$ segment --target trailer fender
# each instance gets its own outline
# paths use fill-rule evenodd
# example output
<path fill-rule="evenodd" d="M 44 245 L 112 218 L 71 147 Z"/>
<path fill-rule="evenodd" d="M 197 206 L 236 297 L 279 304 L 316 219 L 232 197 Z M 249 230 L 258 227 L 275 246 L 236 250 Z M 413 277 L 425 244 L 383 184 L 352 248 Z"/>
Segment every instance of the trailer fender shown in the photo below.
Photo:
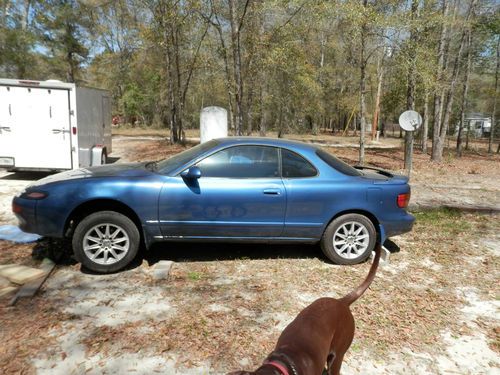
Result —
<path fill-rule="evenodd" d="M 91 166 L 98 166 L 106 163 L 107 156 L 105 147 L 99 145 L 92 147 L 91 154 Z"/>

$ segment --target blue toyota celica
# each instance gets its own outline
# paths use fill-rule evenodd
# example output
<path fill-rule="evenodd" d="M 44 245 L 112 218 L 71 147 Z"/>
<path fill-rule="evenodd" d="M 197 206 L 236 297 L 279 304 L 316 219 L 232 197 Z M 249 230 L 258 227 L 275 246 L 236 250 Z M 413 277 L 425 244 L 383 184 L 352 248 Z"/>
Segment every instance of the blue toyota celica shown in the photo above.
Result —
<path fill-rule="evenodd" d="M 105 273 L 122 269 L 135 257 L 142 241 L 147 247 L 158 241 L 207 241 L 320 243 L 323 252 L 332 261 L 339 264 L 354 264 L 367 259 L 377 241 L 384 241 L 387 237 L 410 231 L 415 218 L 406 211 L 411 194 L 407 177 L 392 174 L 386 171 L 364 167 L 352 167 L 320 148 L 309 144 L 281 139 L 232 137 L 208 141 L 160 162 L 115 164 L 64 172 L 41 179 L 13 199 L 13 209 L 24 231 L 50 237 L 71 238 L 75 257 L 90 270 Z"/>

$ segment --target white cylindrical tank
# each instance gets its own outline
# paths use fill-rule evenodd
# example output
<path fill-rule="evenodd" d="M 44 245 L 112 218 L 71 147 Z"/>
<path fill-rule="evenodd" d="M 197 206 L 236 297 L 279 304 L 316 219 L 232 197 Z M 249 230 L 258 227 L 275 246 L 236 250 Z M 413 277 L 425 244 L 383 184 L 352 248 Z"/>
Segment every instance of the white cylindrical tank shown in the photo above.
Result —
<path fill-rule="evenodd" d="M 202 109 L 200 116 L 200 138 L 201 144 L 212 139 L 217 138 L 227 137 L 228 133 L 228 122 L 227 113 L 226 109 L 220 107 L 213 106 Z"/>

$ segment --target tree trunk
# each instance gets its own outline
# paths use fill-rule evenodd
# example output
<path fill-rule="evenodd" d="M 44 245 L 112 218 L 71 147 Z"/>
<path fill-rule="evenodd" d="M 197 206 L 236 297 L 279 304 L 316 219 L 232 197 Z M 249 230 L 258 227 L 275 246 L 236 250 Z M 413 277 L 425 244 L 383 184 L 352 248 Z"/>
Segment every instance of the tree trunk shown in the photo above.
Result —
<path fill-rule="evenodd" d="M 31 0 L 26 0 L 24 4 L 24 11 L 22 15 L 22 17 L 21 26 L 23 31 L 26 31 L 28 27 L 29 23 L 29 17 L 31 5 Z"/>
<path fill-rule="evenodd" d="M 246 98 L 246 110 L 245 108 L 246 122 L 247 127 L 246 131 L 246 135 L 249 136 L 252 134 L 253 128 L 253 122 L 254 114 L 253 110 L 254 106 L 254 94 L 255 86 L 254 77 L 251 77 L 250 79 L 248 91 Z"/>
<path fill-rule="evenodd" d="M 263 88 L 261 84 L 259 95 L 259 101 L 260 103 L 259 108 L 260 112 L 259 131 L 259 135 L 263 137 L 267 136 L 266 135 L 266 112 L 264 104 L 264 97 Z"/>
<path fill-rule="evenodd" d="M 378 75 L 378 81 L 376 98 L 375 105 L 373 120 L 372 125 L 372 140 L 374 140 L 376 136 L 376 132 L 378 127 L 379 114 L 380 110 L 380 100 L 382 89 L 384 70 L 384 56 L 383 56 L 381 57 L 380 57 L 378 66 L 379 70 Z"/>
<path fill-rule="evenodd" d="M 466 26 L 463 31 L 461 36 L 459 49 L 456 55 L 454 63 L 452 76 L 449 91 L 448 89 L 447 102 L 443 123 L 440 130 L 440 136 L 441 141 L 437 151 L 439 152 L 438 159 L 435 160 L 441 161 L 444 147 L 444 143 L 449 125 L 453 103 L 456 86 L 460 70 L 460 66 L 461 58 L 463 51 L 465 43 L 466 36 L 470 26 Z M 465 22 L 468 22 L 473 14 L 478 0 L 472 0 L 469 9 Z"/>
<path fill-rule="evenodd" d="M 282 138 L 283 134 L 283 130 L 282 126 L 283 120 L 283 106 L 280 102 L 279 110 L 278 123 L 278 138 Z"/>
<path fill-rule="evenodd" d="M 429 98 L 429 94 L 427 90 L 425 91 L 424 104 L 423 124 L 422 135 L 422 151 L 425 155 L 427 152 L 428 129 L 429 125 L 429 110 L 428 106 Z"/>
<path fill-rule="evenodd" d="M 466 35 L 469 27 L 468 23 L 471 17 L 474 13 L 475 7 L 477 3 L 477 0 L 472 0 L 465 20 L 466 24 L 462 33 L 460 43 L 459 49 L 456 55 L 449 89 L 446 96 L 446 107 L 442 124 L 440 124 L 440 129 L 434 130 L 434 134 L 439 130 L 438 141 L 433 147 L 433 152 L 432 159 L 439 162 L 441 161 L 444 148 L 444 144 L 448 128 L 453 102 L 455 90 L 460 68 L 460 61 L 463 50 Z M 443 105 L 442 101 L 441 105 Z"/>
<path fill-rule="evenodd" d="M 162 14 L 162 18 L 163 34 L 163 39 L 165 47 L 165 62 L 167 82 L 168 110 L 169 109 L 168 123 L 170 130 L 170 143 L 175 143 L 179 142 L 177 128 L 177 116 L 176 93 L 175 83 L 176 79 L 174 69 L 174 65 L 175 63 L 172 51 L 173 46 L 172 43 L 172 31 L 171 26 Z"/>
<path fill-rule="evenodd" d="M 496 58 L 495 83 L 495 89 L 494 93 L 493 106 L 491 120 L 490 134 L 488 148 L 488 153 L 492 153 L 492 145 L 493 143 L 496 124 L 496 110 L 498 91 L 498 78 L 500 59 L 500 36 L 497 36 L 497 51 Z M 500 144 L 499 147 L 500 150 Z M 497 151 L 498 154 L 498 148 Z"/>
<path fill-rule="evenodd" d="M 470 149 L 469 148 L 469 144 L 470 130 L 470 120 L 467 124 L 466 140 L 465 149 L 466 150 Z"/>
<path fill-rule="evenodd" d="M 234 86 L 232 76 L 229 67 L 229 63 L 228 50 L 225 41 L 222 29 L 222 26 L 217 14 L 217 11 L 214 6 L 214 4 L 211 0 L 211 11 L 215 16 L 217 22 L 213 22 L 210 20 L 207 21 L 214 26 L 217 31 L 221 48 L 222 57 L 224 62 L 224 66 L 226 79 L 225 80 L 226 88 L 228 96 L 229 122 L 229 126 L 231 130 L 235 131 L 236 116 L 235 115 L 233 99 L 234 95 Z"/>
<path fill-rule="evenodd" d="M 447 24 L 446 20 L 449 10 L 449 3 L 447 0 L 443 0 L 443 23 L 438 50 L 438 62 L 437 67 L 436 82 L 438 86 L 438 90 L 442 90 L 445 60 L 445 48 L 447 32 Z M 440 134 L 442 111 L 442 100 L 443 95 L 436 93 L 434 97 L 434 114 L 433 127 L 432 150 L 432 154 L 431 159 L 435 161 L 440 161 L 440 155 L 438 151 L 441 147 L 440 142 L 441 144 Z"/>
<path fill-rule="evenodd" d="M 365 161 L 365 147 L 366 109 L 366 98 L 365 100 L 366 92 L 366 67 L 365 52 L 365 48 L 367 29 L 366 21 L 363 21 L 363 25 L 361 27 L 360 55 L 360 139 L 359 160 L 359 164 L 363 165 Z M 363 5 L 366 10 L 368 0 L 363 0 Z"/>
<path fill-rule="evenodd" d="M 177 111 L 176 118 L 176 124 L 175 128 L 177 133 L 175 136 L 175 143 L 183 142 L 183 113 L 184 105 L 182 83 L 182 73 L 181 68 L 179 47 L 180 41 L 179 31 L 179 27 L 176 23 L 175 30 L 172 30 L 172 36 L 173 48 L 175 59 L 176 90 L 176 99 L 175 97 Z"/>
<path fill-rule="evenodd" d="M 467 57 L 465 77 L 463 87 L 462 100 L 461 107 L 460 122 L 457 136 L 456 153 L 458 157 L 462 157 L 462 134 L 464 129 L 465 119 L 465 114 L 467 103 L 467 99 L 469 83 L 469 79 L 471 70 L 471 65 L 472 55 L 471 51 L 472 39 L 471 30 L 468 30 L 467 39 Z"/>
<path fill-rule="evenodd" d="M 240 34 L 239 23 L 237 17 L 235 8 L 237 5 L 234 0 L 229 0 L 230 27 L 231 29 L 231 43 L 233 59 L 233 78 L 236 88 L 235 92 L 236 112 L 236 121 L 235 125 L 236 135 L 242 135 L 243 121 L 243 84 L 241 70 L 241 57 Z"/>
<path fill-rule="evenodd" d="M 417 31 L 414 24 L 417 14 L 419 4 L 419 0 L 412 0 L 411 11 L 411 18 L 410 49 L 409 63 L 410 63 L 408 74 L 407 101 L 407 110 L 415 110 L 416 71 L 416 53 Z M 413 131 L 405 131 L 405 147 L 404 168 L 410 173 L 412 169 L 413 147 L 413 142 L 414 136 Z"/>

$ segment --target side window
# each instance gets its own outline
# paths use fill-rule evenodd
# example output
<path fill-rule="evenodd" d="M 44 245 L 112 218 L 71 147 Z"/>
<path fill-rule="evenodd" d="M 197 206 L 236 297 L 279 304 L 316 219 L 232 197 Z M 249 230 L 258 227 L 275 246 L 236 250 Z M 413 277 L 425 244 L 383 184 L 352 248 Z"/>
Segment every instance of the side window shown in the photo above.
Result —
<path fill-rule="evenodd" d="M 317 171 L 315 167 L 302 157 L 297 154 L 286 149 L 282 149 L 282 176 L 286 178 L 297 178 L 312 177 L 317 175 Z"/>
<path fill-rule="evenodd" d="M 203 177 L 243 178 L 268 178 L 279 177 L 279 166 L 278 149 L 273 147 L 259 146 L 237 146 L 222 150 L 204 159 L 197 164 L 201 171 Z"/>

